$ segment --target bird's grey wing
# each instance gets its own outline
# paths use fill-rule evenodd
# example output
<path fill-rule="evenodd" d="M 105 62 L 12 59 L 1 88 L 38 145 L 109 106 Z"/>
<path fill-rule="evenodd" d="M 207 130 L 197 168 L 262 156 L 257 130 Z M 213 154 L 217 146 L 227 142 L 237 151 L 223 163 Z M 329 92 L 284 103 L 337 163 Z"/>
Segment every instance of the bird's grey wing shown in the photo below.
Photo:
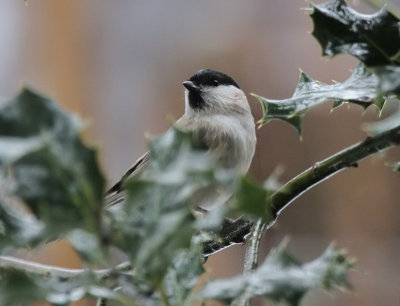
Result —
<path fill-rule="evenodd" d="M 107 208 L 119 203 L 124 200 L 124 194 L 123 185 L 128 178 L 138 175 L 145 169 L 147 165 L 150 158 L 150 152 L 147 152 L 141 156 L 125 173 L 119 181 L 106 192 L 105 199 L 105 207 Z"/>

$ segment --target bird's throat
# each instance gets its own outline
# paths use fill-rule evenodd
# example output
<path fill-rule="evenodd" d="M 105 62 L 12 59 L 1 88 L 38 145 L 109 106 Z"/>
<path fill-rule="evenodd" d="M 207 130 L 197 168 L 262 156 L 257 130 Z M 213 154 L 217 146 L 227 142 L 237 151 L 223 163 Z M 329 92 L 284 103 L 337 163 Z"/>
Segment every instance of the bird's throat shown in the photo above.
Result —
<path fill-rule="evenodd" d="M 201 109 L 204 105 L 204 101 L 202 97 L 200 92 L 190 91 L 188 97 L 190 107 L 194 109 Z"/>

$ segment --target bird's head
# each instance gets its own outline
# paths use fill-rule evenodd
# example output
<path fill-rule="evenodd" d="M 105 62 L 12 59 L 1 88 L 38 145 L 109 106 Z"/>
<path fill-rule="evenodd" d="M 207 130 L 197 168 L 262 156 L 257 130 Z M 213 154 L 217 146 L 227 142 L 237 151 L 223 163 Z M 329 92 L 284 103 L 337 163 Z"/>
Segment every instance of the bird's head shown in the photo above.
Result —
<path fill-rule="evenodd" d="M 251 112 L 245 95 L 236 82 L 229 76 L 221 72 L 209 69 L 201 69 L 192 76 L 186 81 L 182 82 L 185 88 L 185 113 L 214 113 L 247 112 Z"/>

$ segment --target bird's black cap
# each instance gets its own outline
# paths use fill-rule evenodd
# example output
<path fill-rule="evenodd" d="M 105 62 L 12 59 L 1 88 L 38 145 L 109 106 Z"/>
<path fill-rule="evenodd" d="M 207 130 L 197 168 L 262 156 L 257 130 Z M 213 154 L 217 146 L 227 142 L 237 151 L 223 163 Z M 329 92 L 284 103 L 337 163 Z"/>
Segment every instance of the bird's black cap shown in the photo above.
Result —
<path fill-rule="evenodd" d="M 211 69 L 202 69 L 198 71 L 194 74 L 194 75 L 190 77 L 188 81 L 190 81 L 199 86 L 216 86 L 214 87 L 221 85 L 232 85 L 238 88 L 240 88 L 236 82 L 229 76 L 221 72 L 216 71 Z"/>

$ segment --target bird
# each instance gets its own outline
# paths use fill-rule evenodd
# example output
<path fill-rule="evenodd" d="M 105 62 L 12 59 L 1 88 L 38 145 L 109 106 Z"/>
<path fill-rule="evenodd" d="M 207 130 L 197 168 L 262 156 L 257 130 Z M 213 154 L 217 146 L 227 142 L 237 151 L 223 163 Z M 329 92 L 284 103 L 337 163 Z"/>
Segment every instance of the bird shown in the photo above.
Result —
<path fill-rule="evenodd" d="M 182 83 L 184 87 L 185 107 L 183 116 L 176 121 L 176 126 L 185 131 L 191 132 L 196 142 L 216 156 L 218 166 L 225 169 L 234 170 L 242 174 L 246 174 L 249 168 L 254 155 L 256 144 L 256 136 L 254 119 L 245 94 L 233 78 L 224 73 L 210 69 L 201 69 Z M 110 207 L 124 201 L 124 183 L 131 177 L 137 176 L 145 170 L 151 158 L 151 153 L 147 152 L 140 157 L 125 173 L 119 181 L 106 192 L 105 206 Z M 209 188 L 201 195 L 197 195 L 193 201 L 196 207 L 205 209 L 217 202 L 226 202 L 231 196 L 231 192 L 223 192 Z"/>

